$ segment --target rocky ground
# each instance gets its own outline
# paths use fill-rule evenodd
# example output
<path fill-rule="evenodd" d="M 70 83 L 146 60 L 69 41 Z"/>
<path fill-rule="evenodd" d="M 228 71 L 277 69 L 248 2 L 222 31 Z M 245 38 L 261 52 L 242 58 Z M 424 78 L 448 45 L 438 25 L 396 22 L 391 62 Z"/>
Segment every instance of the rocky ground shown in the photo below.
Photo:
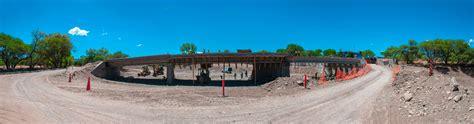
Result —
<path fill-rule="evenodd" d="M 472 75 L 472 67 L 464 67 L 463 71 L 459 71 L 459 68 L 441 66 L 437 67 L 438 70 L 442 69 L 444 71 L 435 71 L 433 76 L 428 76 L 429 71 L 427 67 L 406 66 L 402 66 L 400 72 L 395 78 L 392 85 L 386 87 L 382 94 L 377 99 L 375 108 L 371 115 L 371 119 L 373 123 L 385 123 L 428 122 L 434 122 L 438 123 L 453 122 L 467 122 L 474 123 L 474 97 L 473 93 L 474 89 L 474 79 Z"/>

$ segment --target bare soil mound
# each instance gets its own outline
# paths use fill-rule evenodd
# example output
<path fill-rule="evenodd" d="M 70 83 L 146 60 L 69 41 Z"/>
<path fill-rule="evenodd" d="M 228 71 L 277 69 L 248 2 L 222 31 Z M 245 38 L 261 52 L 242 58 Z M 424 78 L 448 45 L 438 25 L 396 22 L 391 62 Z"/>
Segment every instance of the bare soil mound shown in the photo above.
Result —
<path fill-rule="evenodd" d="M 50 76 L 49 79 L 52 83 L 62 89 L 74 92 L 107 99 L 124 101 L 152 106 L 172 106 L 176 107 L 195 106 L 231 105 L 242 104 L 253 102 L 255 100 L 262 99 L 273 96 L 281 96 L 292 95 L 309 90 L 304 90 L 302 85 L 296 83 L 303 80 L 302 74 L 295 74 L 291 77 L 285 77 L 279 78 L 264 85 L 256 86 L 226 87 L 226 98 L 222 100 L 222 91 L 221 87 L 211 86 L 183 86 L 177 85 L 173 86 L 153 85 L 141 84 L 107 80 L 95 77 L 90 73 L 99 62 L 94 63 L 90 63 L 81 67 L 77 67 L 71 68 L 59 74 Z M 142 66 L 135 66 L 129 67 L 123 72 L 130 73 L 131 76 L 134 71 L 139 70 Z M 91 91 L 86 91 L 87 78 L 91 76 Z M 175 69 L 176 74 L 191 72 L 187 69 Z M 73 78 L 71 83 L 68 83 L 69 74 L 75 75 Z M 149 76 L 144 78 L 158 78 Z M 309 82 L 307 86 L 312 86 Z"/>
<path fill-rule="evenodd" d="M 377 99 L 376 111 L 372 115 L 377 118 L 379 118 L 374 120 L 387 120 L 397 122 L 410 122 L 414 121 L 431 122 L 474 122 L 474 104 L 472 91 L 474 91 L 474 78 L 462 72 L 451 71 L 450 73 L 435 71 L 433 76 L 428 76 L 428 68 L 411 66 L 402 66 L 401 72 L 396 77 L 391 86 L 386 88 L 385 92 Z"/>

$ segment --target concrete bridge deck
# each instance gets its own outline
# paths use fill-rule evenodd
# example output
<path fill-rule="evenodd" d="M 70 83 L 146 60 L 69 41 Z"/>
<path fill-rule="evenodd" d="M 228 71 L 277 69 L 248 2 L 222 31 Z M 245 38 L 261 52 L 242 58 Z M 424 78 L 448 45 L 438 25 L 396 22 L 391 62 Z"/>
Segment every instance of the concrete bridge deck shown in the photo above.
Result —
<path fill-rule="evenodd" d="M 327 63 L 350 64 L 356 64 L 360 63 L 360 59 L 348 58 L 342 58 L 320 57 L 310 57 L 288 56 L 287 54 L 265 53 L 211 53 L 207 54 L 196 54 L 186 55 L 182 54 L 178 55 L 173 55 L 167 54 L 163 55 L 147 56 L 130 58 L 118 59 L 114 59 L 105 61 L 108 67 L 118 67 L 134 65 L 160 64 L 167 64 L 171 63 L 178 64 L 188 64 L 192 63 L 196 64 L 211 63 L 245 63 L 249 64 L 258 63 L 284 63 L 288 62 L 293 63 Z"/>
<path fill-rule="evenodd" d="M 187 55 L 183 54 L 175 55 L 166 54 L 162 55 L 148 56 L 109 60 L 105 61 L 99 65 L 93 70 L 93 74 L 98 77 L 107 78 L 115 77 L 120 75 L 120 70 L 123 66 L 161 64 L 166 66 L 167 82 L 171 84 L 174 80 L 174 69 L 176 65 L 201 65 L 216 63 L 221 63 L 225 64 L 236 63 L 251 64 L 253 65 L 252 76 L 253 80 L 257 83 L 257 78 L 260 79 L 277 76 L 280 77 L 286 77 L 290 76 L 290 63 L 326 63 L 330 70 L 336 67 L 350 68 L 354 66 L 361 66 L 361 59 L 349 58 L 316 57 L 311 57 L 289 56 L 288 54 L 266 53 L 208 53 L 206 54 L 191 54 Z M 206 67 L 205 65 L 200 67 Z M 194 66 L 193 69 L 197 67 Z"/>

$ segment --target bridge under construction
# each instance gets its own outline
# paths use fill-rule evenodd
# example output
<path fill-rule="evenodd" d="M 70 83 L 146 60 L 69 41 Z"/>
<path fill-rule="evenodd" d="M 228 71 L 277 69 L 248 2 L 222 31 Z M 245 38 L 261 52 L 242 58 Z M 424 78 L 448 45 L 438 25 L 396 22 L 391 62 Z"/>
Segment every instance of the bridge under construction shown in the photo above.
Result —
<path fill-rule="evenodd" d="M 168 54 L 119 59 L 107 60 L 96 66 L 92 72 L 95 76 L 108 79 L 112 79 L 120 76 L 120 71 L 122 67 L 136 65 L 149 65 L 158 64 L 166 67 L 166 83 L 172 84 L 175 80 L 174 67 L 183 65 L 190 66 L 194 70 L 198 69 L 202 70 L 206 70 L 214 64 L 221 64 L 225 67 L 229 67 L 233 64 L 252 64 L 252 73 L 251 77 L 254 82 L 261 81 L 261 79 L 276 77 L 290 77 L 290 65 L 293 63 L 321 63 L 326 68 L 322 71 L 328 75 L 333 75 L 337 68 L 341 69 L 346 72 L 350 72 L 353 67 L 360 68 L 364 63 L 363 59 L 351 58 L 319 57 L 312 57 L 292 56 L 287 54 L 267 53 L 206 53 L 204 54 L 186 54 L 172 55 Z M 195 75 L 193 70 L 193 77 Z"/>

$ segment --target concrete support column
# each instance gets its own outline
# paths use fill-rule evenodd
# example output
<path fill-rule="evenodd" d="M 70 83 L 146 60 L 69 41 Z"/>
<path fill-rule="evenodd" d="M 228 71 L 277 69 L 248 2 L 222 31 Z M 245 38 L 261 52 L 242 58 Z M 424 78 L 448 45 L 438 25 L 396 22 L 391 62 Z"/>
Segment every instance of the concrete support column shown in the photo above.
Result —
<path fill-rule="evenodd" d="M 290 63 L 288 62 L 284 62 L 279 64 L 282 64 L 280 70 L 280 77 L 290 77 Z"/>
<path fill-rule="evenodd" d="M 349 70 L 350 64 L 343 64 L 344 68 L 343 66 L 344 70 L 343 70 L 345 74 L 348 74 Z"/>
<path fill-rule="evenodd" d="M 106 73 L 110 76 L 108 77 L 115 78 L 120 77 L 121 76 L 120 71 L 122 68 L 123 67 L 112 67 L 108 68 L 108 73 Z"/>
<path fill-rule="evenodd" d="M 348 67 L 348 73 L 352 72 L 352 70 L 353 64 L 349 64 Z"/>
<path fill-rule="evenodd" d="M 174 70 L 175 65 L 171 63 L 170 63 L 166 65 L 167 75 L 167 82 L 168 84 L 172 84 L 175 79 Z"/>

